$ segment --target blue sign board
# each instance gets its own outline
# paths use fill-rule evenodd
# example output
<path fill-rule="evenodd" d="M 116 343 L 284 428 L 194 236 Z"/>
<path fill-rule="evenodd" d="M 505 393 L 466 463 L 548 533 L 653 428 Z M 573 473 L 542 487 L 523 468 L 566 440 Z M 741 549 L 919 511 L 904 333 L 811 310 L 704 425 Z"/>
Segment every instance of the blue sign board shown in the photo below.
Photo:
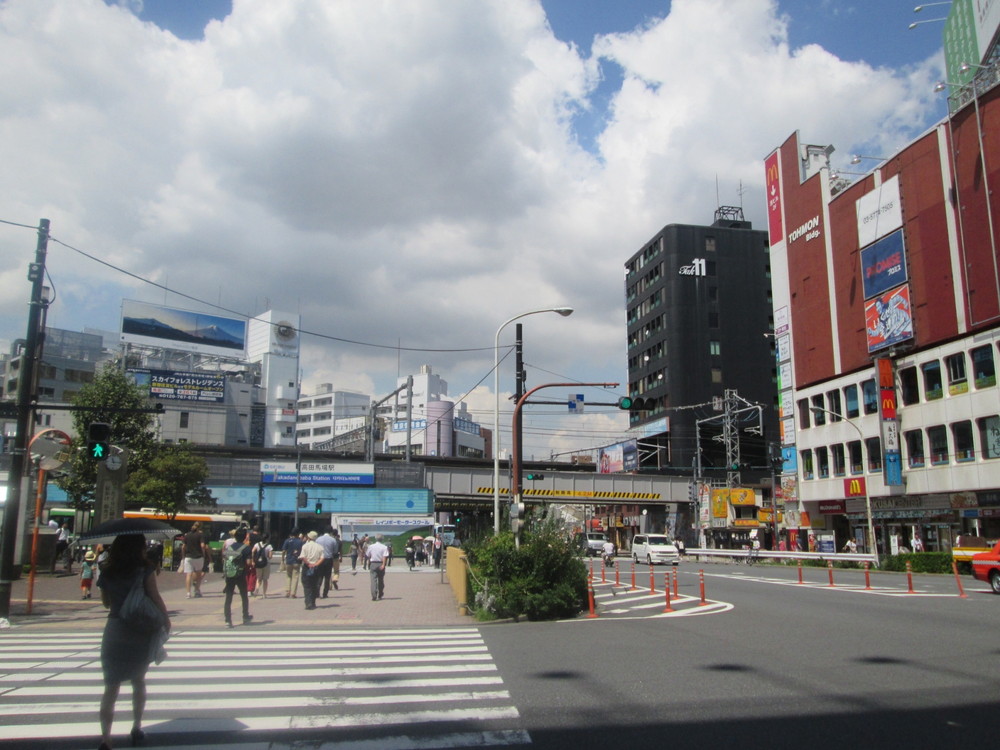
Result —
<path fill-rule="evenodd" d="M 903 283 L 907 280 L 906 262 L 902 230 L 900 229 L 879 240 L 861 251 L 862 276 L 864 297 L 868 299 L 884 293 L 890 289 Z"/>

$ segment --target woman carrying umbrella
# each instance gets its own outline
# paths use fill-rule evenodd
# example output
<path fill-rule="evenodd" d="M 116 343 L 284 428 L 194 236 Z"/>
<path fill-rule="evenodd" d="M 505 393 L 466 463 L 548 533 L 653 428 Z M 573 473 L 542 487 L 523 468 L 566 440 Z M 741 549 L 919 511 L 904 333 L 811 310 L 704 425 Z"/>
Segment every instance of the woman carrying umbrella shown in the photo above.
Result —
<path fill-rule="evenodd" d="M 142 585 L 146 595 L 163 614 L 163 629 L 170 631 L 170 622 L 166 607 L 158 591 L 153 567 L 146 558 L 146 539 L 141 531 L 121 531 L 131 519 L 120 519 L 94 528 L 86 537 L 94 543 L 111 534 L 105 530 L 110 527 L 117 533 L 111 545 L 108 561 L 98 581 L 102 602 L 109 610 L 101 644 L 101 661 L 105 687 L 100 706 L 101 743 L 98 750 L 111 750 L 111 733 L 115 707 L 121 683 L 127 680 L 132 684 L 133 723 L 130 735 L 132 745 L 142 744 L 145 736 L 141 726 L 146 700 L 145 676 L 154 655 L 153 640 L 155 633 L 139 631 L 129 628 L 119 616 L 123 603 L 134 585 Z"/>

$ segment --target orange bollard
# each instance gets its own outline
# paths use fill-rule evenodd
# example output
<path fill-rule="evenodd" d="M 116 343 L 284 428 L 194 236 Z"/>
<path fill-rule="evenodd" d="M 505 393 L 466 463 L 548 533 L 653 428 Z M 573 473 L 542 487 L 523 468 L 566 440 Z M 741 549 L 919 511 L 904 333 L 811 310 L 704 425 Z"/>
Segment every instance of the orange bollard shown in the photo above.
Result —
<path fill-rule="evenodd" d="M 674 598 L 679 598 L 678 585 L 679 577 L 678 572 L 676 568 L 674 568 L 672 573 L 673 581 L 673 592 Z"/>
<path fill-rule="evenodd" d="M 833 568 L 832 561 L 828 561 L 829 587 L 835 587 L 833 572 Z"/>
<path fill-rule="evenodd" d="M 616 587 L 620 586 L 620 566 L 616 562 L 615 569 L 615 585 Z"/>
<path fill-rule="evenodd" d="M 959 598 L 967 598 L 967 594 L 965 592 L 961 581 L 959 575 L 957 568 L 957 562 L 953 559 L 952 564 L 953 571 L 959 591 Z"/>
<path fill-rule="evenodd" d="M 906 564 L 906 568 L 908 585 L 908 589 L 906 593 L 916 593 L 913 587 L 912 573 L 912 569 L 911 562 L 907 560 Z"/>
<path fill-rule="evenodd" d="M 594 618 L 598 617 L 595 610 L 595 604 L 594 593 L 592 585 L 588 585 L 589 611 L 588 618 Z"/>
<path fill-rule="evenodd" d="M 630 590 L 637 590 L 635 571 L 635 562 L 633 559 L 631 562 L 631 583 Z"/>
<path fill-rule="evenodd" d="M 699 569 L 700 601 L 698 605 L 699 606 L 707 605 L 705 594 L 705 590 L 704 571 Z"/>
<path fill-rule="evenodd" d="M 803 578 L 803 574 L 801 560 L 799 560 L 797 564 L 798 572 L 798 584 L 804 584 Z"/>
<path fill-rule="evenodd" d="M 601 569 L 601 581 L 602 583 L 606 583 L 606 570 L 607 566 L 606 564 L 602 562 Z"/>
<path fill-rule="evenodd" d="M 655 594 L 655 588 L 654 571 L 653 566 L 651 563 L 649 567 L 650 575 L 650 593 L 651 595 Z"/>
<path fill-rule="evenodd" d="M 870 579 L 870 562 L 865 561 L 864 565 L 865 573 L 865 590 L 872 590 Z"/>
<path fill-rule="evenodd" d="M 590 569 L 588 577 L 588 580 L 593 580 L 594 578 L 594 560 L 595 559 L 591 558 L 590 563 Z"/>
<path fill-rule="evenodd" d="M 666 603 L 664 613 L 670 613 L 674 611 L 671 602 L 671 596 L 670 571 L 664 573 L 664 584 Z"/>

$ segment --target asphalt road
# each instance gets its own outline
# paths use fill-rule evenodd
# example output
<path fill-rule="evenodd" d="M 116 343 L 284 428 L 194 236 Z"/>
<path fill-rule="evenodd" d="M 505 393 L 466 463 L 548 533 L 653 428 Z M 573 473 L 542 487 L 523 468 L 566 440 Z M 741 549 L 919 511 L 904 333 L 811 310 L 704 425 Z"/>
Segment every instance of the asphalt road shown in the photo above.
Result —
<path fill-rule="evenodd" d="M 834 588 L 829 586 L 826 570 L 808 569 L 800 586 L 795 569 L 685 563 L 680 570 L 680 593 L 697 595 L 697 568 L 705 568 L 707 598 L 732 603 L 733 609 L 704 616 L 600 617 L 555 625 L 526 623 L 483 629 L 484 637 L 535 745 L 544 748 L 594 748 L 679 743 L 683 747 L 744 748 L 748 745 L 772 748 L 965 748 L 995 742 L 1000 711 L 1000 648 L 997 635 L 1000 599 L 969 578 L 963 580 L 969 597 L 960 599 L 953 577 L 915 576 L 916 594 L 909 594 L 905 575 L 873 573 L 873 591 L 865 591 L 862 572 L 836 571 Z M 639 581 L 648 580 L 645 565 L 637 568 Z"/>

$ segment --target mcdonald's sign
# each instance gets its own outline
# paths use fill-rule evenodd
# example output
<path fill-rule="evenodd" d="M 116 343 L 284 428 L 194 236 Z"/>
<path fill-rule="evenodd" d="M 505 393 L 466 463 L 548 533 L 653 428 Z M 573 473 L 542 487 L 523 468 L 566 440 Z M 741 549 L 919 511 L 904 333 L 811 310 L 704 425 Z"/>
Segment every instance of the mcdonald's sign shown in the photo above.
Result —
<path fill-rule="evenodd" d="M 777 244 L 784 238 L 783 231 L 782 206 L 781 201 L 781 188 L 778 159 L 778 152 L 774 151 L 765 161 L 765 181 L 768 216 L 769 242 L 772 246 Z"/>
<path fill-rule="evenodd" d="M 897 415 L 897 405 L 895 391 L 893 388 L 881 388 L 880 399 L 881 418 L 884 420 L 895 419 Z"/>
<path fill-rule="evenodd" d="M 864 497 L 866 493 L 866 479 L 863 477 L 854 477 L 852 478 L 844 479 L 844 493 L 845 497 Z"/>

